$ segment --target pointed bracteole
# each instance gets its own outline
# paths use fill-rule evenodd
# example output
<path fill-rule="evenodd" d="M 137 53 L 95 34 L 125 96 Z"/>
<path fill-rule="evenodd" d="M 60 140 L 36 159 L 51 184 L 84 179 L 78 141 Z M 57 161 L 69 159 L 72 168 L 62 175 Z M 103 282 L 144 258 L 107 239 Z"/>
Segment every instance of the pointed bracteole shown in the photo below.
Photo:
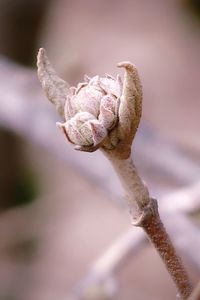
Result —
<path fill-rule="evenodd" d="M 126 72 L 130 74 L 134 81 L 136 89 L 139 94 L 142 93 L 142 89 L 141 82 L 139 76 L 138 71 L 135 65 L 130 62 L 126 61 L 124 61 L 119 63 L 118 62 L 117 67 L 121 68 L 125 68 Z"/>
<path fill-rule="evenodd" d="M 38 53 L 37 60 L 38 73 L 38 77 L 46 94 L 46 95 L 50 102 L 51 102 L 55 105 L 58 112 L 63 118 L 64 116 L 64 107 L 66 100 L 68 94 L 72 93 L 70 92 L 68 83 L 66 82 L 58 76 L 56 72 L 52 66 L 47 56 L 46 52 L 44 48 L 40 48 Z"/>
<path fill-rule="evenodd" d="M 117 64 L 117 66 L 125 68 L 125 73 L 123 85 L 123 89 L 119 111 L 119 121 L 120 133 L 123 139 L 124 136 L 129 136 L 129 140 L 131 141 L 135 134 L 137 130 L 140 121 L 142 109 L 142 88 L 140 79 L 138 73 L 137 68 L 131 63 L 126 61 Z"/>

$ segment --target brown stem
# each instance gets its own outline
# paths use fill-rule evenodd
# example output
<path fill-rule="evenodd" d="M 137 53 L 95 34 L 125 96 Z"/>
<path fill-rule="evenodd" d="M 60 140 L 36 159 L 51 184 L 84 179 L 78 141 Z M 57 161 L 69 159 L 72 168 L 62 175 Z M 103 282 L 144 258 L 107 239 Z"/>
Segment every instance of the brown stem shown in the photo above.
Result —
<path fill-rule="evenodd" d="M 177 287 L 179 292 L 183 299 L 187 299 L 187 297 L 191 294 L 192 288 L 191 284 L 190 284 L 188 276 L 182 264 L 181 260 L 177 254 L 175 249 L 163 224 L 160 218 L 158 210 L 157 201 L 151 198 L 151 203 L 149 206 L 149 213 L 146 211 L 139 223 L 137 225 L 142 227 L 147 234 L 152 243 L 158 252 L 164 263 L 173 280 Z"/>
<path fill-rule="evenodd" d="M 133 225 L 142 227 L 147 234 L 150 240 L 158 252 L 174 282 L 183 300 L 188 298 L 191 293 L 192 289 L 188 276 L 182 264 L 181 260 L 177 254 L 173 245 L 170 239 L 160 218 L 158 210 L 157 201 L 149 197 L 149 193 L 147 188 L 140 178 L 131 158 L 121 160 L 110 152 L 105 151 L 106 155 L 112 163 L 121 181 L 125 191 L 130 211 L 131 216 L 133 220 Z"/>
<path fill-rule="evenodd" d="M 187 300 L 200 300 L 200 282 L 199 282 L 190 296 Z"/>

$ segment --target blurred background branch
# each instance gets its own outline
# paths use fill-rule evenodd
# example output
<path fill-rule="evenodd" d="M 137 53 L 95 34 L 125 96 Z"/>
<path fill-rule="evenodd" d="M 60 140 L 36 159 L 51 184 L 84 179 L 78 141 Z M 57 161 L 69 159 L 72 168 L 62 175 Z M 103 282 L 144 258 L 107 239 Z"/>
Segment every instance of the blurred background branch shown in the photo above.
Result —
<path fill-rule="evenodd" d="M 0 7 L 0 100 L 0 157 L 1 163 L 0 186 L 0 271 L 0 299 L 25 300 L 66 299 L 66 294 L 75 297 L 95 297 L 93 293 L 85 294 L 89 287 L 93 287 L 92 291 L 98 290 L 98 284 L 109 290 L 109 297 L 128 300 L 134 298 L 140 300 L 157 298 L 167 300 L 175 297 L 175 292 L 169 279 L 152 249 L 145 245 L 145 238 L 138 230 L 129 235 L 129 223 L 121 199 L 121 188 L 109 165 L 98 152 L 94 155 L 78 154 L 62 139 L 54 124 L 58 117 L 46 100 L 39 85 L 34 67 L 38 47 L 43 46 L 47 48 L 52 60 L 62 76 L 74 85 L 80 80 L 85 72 L 92 75 L 96 73 L 116 73 L 115 63 L 123 59 L 128 59 L 134 62 L 140 70 L 144 87 L 144 101 L 143 122 L 134 145 L 138 168 L 150 187 L 151 193 L 160 199 L 160 205 L 168 228 L 188 268 L 194 283 L 198 281 L 200 271 L 199 244 L 199 176 L 200 172 L 199 157 L 200 144 L 198 137 L 200 128 L 199 117 L 199 51 L 200 47 L 198 2 L 192 1 L 172 1 L 153 0 L 149 2 L 141 1 L 94 1 L 68 0 L 48 1 L 0 0 Z M 80 194 L 84 196 L 81 203 L 77 200 Z M 172 231 L 172 224 L 177 229 Z M 137 279 L 133 274 L 137 271 Z"/>

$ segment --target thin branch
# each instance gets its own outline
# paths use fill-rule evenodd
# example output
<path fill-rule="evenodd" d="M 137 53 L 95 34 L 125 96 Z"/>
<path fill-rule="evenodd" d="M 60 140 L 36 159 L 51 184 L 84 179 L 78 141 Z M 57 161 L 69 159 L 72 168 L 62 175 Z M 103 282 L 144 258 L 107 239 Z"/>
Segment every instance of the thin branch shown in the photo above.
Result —
<path fill-rule="evenodd" d="M 133 221 L 133 225 L 142 227 L 157 250 L 165 265 L 170 274 L 174 281 L 182 298 L 185 299 L 189 296 L 192 290 L 189 278 L 178 255 L 177 254 L 173 245 L 168 235 L 160 218 L 157 205 L 157 200 L 150 198 L 149 193 L 147 188 L 141 180 L 134 165 L 132 160 L 130 158 L 126 160 L 121 160 L 113 155 L 106 152 L 106 154 L 112 163 L 113 166 L 121 181 L 125 191 L 128 204 L 131 216 Z"/>
<path fill-rule="evenodd" d="M 71 164 L 84 174 L 94 181 L 103 189 L 113 194 L 118 200 L 123 192 L 119 186 L 117 178 L 109 165 L 104 159 L 102 155 L 98 152 L 93 153 L 93 155 L 76 155 L 71 147 L 65 143 L 57 133 L 55 126 L 56 115 L 50 105 L 46 102 L 34 70 L 22 67 L 4 58 L 0 58 L 0 78 L 1 82 L 0 91 L 0 126 L 8 128 L 24 137 L 28 140 L 53 151 L 56 155 L 64 161 Z M 134 147 L 137 160 L 142 168 L 148 167 L 157 176 L 172 180 L 178 185 L 190 184 L 199 178 L 200 169 L 193 159 L 185 155 L 175 146 L 158 135 L 143 124 L 140 129 L 136 137 L 137 142 Z M 159 149 L 157 156 L 153 155 L 155 149 Z M 91 163 L 95 168 L 89 168 Z M 48 137 L 51 132 L 51 138 Z"/>
<path fill-rule="evenodd" d="M 192 293 L 188 299 L 189 300 L 200 300 L 200 282 L 199 282 Z"/>
<path fill-rule="evenodd" d="M 110 299 L 110 297 L 115 295 L 117 287 L 117 285 L 114 279 L 116 274 L 121 268 L 129 257 L 136 254 L 147 241 L 142 231 L 134 230 L 129 229 L 127 232 L 120 237 L 94 262 L 86 276 L 77 285 L 73 291 L 73 294 L 76 299 L 87 299 L 87 293 L 95 287 L 99 287 L 102 294 L 104 294 L 105 299 Z"/>
<path fill-rule="evenodd" d="M 187 216 L 183 214 L 192 211 L 200 205 L 200 188 L 200 184 L 198 183 L 189 187 L 181 189 L 161 198 L 160 200 L 161 204 L 161 214 L 174 244 L 182 255 L 183 253 L 198 273 L 200 269 L 200 251 L 199 228 L 192 223 Z M 120 238 L 96 260 L 91 268 L 94 271 L 88 273 L 77 286 L 74 290 L 74 294 L 80 299 L 85 295 L 85 290 L 93 284 L 96 285 L 101 281 L 106 282 L 107 278 L 110 278 L 111 274 L 115 277 L 117 272 L 122 268 L 128 260 L 129 257 L 134 257 L 146 240 L 145 235 L 143 231 L 138 231 L 133 228 L 135 230 L 130 230 Z M 172 208 L 172 204 L 177 198 L 179 203 Z M 183 199 L 183 206 L 181 206 L 180 200 Z M 79 291 L 79 298 L 77 295 L 77 291 Z M 191 245 L 196 245 L 193 247 L 189 246 Z M 107 286 L 105 283 L 105 290 Z M 86 279 L 90 277 L 90 280 Z M 107 258 L 111 257 L 111 259 Z"/>
<path fill-rule="evenodd" d="M 9 117 L 10 122 L 11 121 L 13 116 L 15 115 L 11 113 L 9 116 L 10 111 L 12 111 L 12 107 L 13 102 L 11 100 L 11 103 L 8 101 L 5 106 L 3 110 L 4 113 L 2 114 L 3 117 L 5 122 L 6 118 L 6 116 Z M 28 123 L 26 123 L 25 131 L 27 132 L 27 126 L 30 126 L 30 122 Z M 7 108 L 8 108 L 7 111 L 4 109 Z M 21 122 L 17 123 L 17 125 L 21 124 L 19 123 Z M 18 126 L 13 126 L 16 128 Z M 27 94 L 28 96 L 28 92 L 27 90 Z M 5 112 L 8 114 L 4 114 Z M 15 105 L 13 106 L 14 108 L 15 106 Z M 5 77 L 5 72 L 4 75 Z M 12 100 L 12 95 L 11 98 Z M 16 125 L 16 123 L 14 124 Z M 18 107 L 19 109 L 19 106 Z M 29 130 L 29 127 L 28 128 Z"/>
<path fill-rule="evenodd" d="M 53 69 L 44 49 L 41 48 L 38 53 L 37 61 L 38 69 L 38 76 L 43 88 L 47 95 L 47 98 L 57 106 L 61 104 L 58 95 L 66 99 L 63 108 L 64 112 L 65 122 L 59 125 L 70 143 L 74 145 L 76 150 L 87 152 L 93 152 L 99 148 L 107 157 L 111 162 L 122 183 L 125 193 L 133 223 L 133 225 L 142 227 L 161 257 L 175 284 L 181 296 L 185 299 L 189 296 L 192 290 L 189 278 L 178 255 L 177 254 L 160 218 L 158 210 L 157 201 L 149 196 L 148 188 L 144 185 L 135 167 L 131 158 L 131 146 L 140 122 L 142 107 L 142 89 L 140 80 L 137 69 L 132 63 L 124 61 L 118 64 L 118 67 L 124 67 L 125 73 L 123 84 L 117 78 L 96 76 L 90 79 L 90 81 L 79 84 L 73 93 L 63 93 L 63 88 L 59 86 L 58 82 L 62 81 Z M 56 78 L 56 80 L 49 80 L 49 77 Z M 52 74 L 48 73 L 52 70 Z"/>

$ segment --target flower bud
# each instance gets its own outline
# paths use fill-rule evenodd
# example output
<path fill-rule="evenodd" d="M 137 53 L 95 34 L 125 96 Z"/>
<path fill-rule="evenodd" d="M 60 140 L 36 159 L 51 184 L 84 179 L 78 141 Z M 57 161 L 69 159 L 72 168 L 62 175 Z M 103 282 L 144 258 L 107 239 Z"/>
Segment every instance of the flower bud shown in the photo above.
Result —
<path fill-rule="evenodd" d="M 124 67 L 126 71 L 124 84 L 118 75 L 116 79 L 109 75 L 104 77 L 96 76 L 90 78 L 86 75 L 84 78 L 85 82 L 79 83 L 77 87 L 73 87 L 69 88 L 69 85 L 59 78 L 49 62 L 44 49 L 40 49 L 38 56 L 38 75 L 46 94 L 50 101 L 54 103 L 61 116 L 64 116 L 64 123 L 57 123 L 58 126 L 72 144 L 76 145 L 75 149 L 86 151 L 94 151 L 100 147 L 110 150 L 119 148 L 126 156 L 130 154 L 130 147 L 138 126 L 141 114 L 141 109 L 142 93 L 141 86 L 137 70 L 131 63 L 125 62 L 118 64 L 118 67 Z"/>
<path fill-rule="evenodd" d="M 119 101 L 122 91 L 122 87 L 119 76 L 116 80 L 108 75 L 104 78 L 96 76 L 83 83 L 78 84 L 77 88 L 71 89 L 72 93 L 67 98 L 64 109 L 64 116 L 66 121 L 62 124 L 58 122 L 58 127 L 62 129 L 68 137 L 68 140 L 72 143 L 79 146 L 96 147 L 103 142 L 117 122 L 118 116 Z"/>

